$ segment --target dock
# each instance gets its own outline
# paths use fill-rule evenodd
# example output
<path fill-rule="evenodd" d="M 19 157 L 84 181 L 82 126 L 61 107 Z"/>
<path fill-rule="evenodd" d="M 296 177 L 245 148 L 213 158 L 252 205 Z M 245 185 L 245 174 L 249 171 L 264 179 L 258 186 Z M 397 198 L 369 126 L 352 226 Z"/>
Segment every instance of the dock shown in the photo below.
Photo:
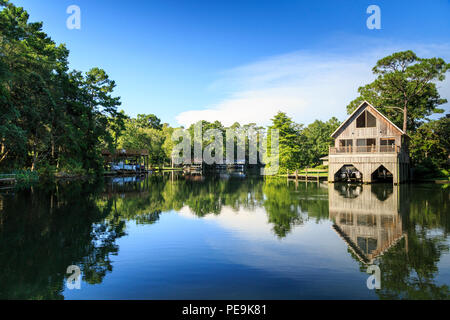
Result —
<path fill-rule="evenodd" d="M 191 174 L 195 175 L 198 174 L 202 174 L 203 172 L 203 164 L 199 163 L 192 163 L 194 164 L 185 165 L 183 168 L 183 172 L 187 174 Z"/>
<path fill-rule="evenodd" d="M 102 150 L 102 155 L 104 159 L 104 165 L 105 169 L 108 174 L 115 172 L 119 175 L 124 174 L 145 174 L 149 172 L 150 161 L 149 158 L 149 151 L 144 149 L 137 150 L 131 149 L 127 150 L 123 149 L 112 151 L 106 150 Z"/>
<path fill-rule="evenodd" d="M 226 172 L 230 171 L 235 172 L 245 172 L 247 168 L 247 164 L 246 164 L 245 160 L 235 161 L 228 161 L 224 159 L 223 163 L 206 164 L 205 162 L 196 161 L 190 164 L 184 164 L 183 169 L 184 173 L 189 174 L 199 174 L 215 172 Z"/>
<path fill-rule="evenodd" d="M 307 168 L 303 170 L 297 170 L 292 173 L 288 172 L 287 176 L 287 180 L 306 181 L 315 181 L 319 182 L 322 180 L 326 180 L 329 178 L 326 176 L 320 174 L 323 173 L 327 173 L 328 171 L 329 170 L 321 169 L 317 169 Z"/>
<path fill-rule="evenodd" d="M 16 183 L 16 175 L 14 174 L 4 174 L 0 175 L 0 186 L 7 185 L 11 185 Z"/>

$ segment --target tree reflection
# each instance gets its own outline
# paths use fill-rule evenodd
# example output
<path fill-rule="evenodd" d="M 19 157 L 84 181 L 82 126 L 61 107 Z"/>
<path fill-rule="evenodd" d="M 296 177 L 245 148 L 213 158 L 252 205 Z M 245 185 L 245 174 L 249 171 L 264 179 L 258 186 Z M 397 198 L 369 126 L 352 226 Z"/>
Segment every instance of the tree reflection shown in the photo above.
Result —
<path fill-rule="evenodd" d="M 140 223 L 152 223 L 159 218 L 159 213 L 180 209 L 187 206 L 194 215 L 201 217 L 211 214 L 219 215 L 224 207 L 229 207 L 237 212 L 241 209 L 252 211 L 263 206 L 268 216 L 268 222 L 272 224 L 274 233 L 281 238 L 285 237 L 295 225 L 299 225 L 311 218 L 319 220 L 328 218 L 328 204 L 326 187 L 314 183 L 293 185 L 287 184 L 285 179 L 266 179 L 259 177 L 245 179 L 229 177 L 222 179 L 217 176 L 208 176 L 198 180 L 194 179 L 186 179 L 182 176 L 177 179 L 173 179 L 159 175 L 149 176 L 147 181 L 136 181 L 134 185 L 128 185 L 128 191 L 124 190 L 122 184 L 120 193 L 109 192 L 102 201 L 112 200 L 114 204 L 113 211 L 118 213 L 123 219 L 136 221 Z M 150 217 L 149 221 L 143 217 Z"/>
<path fill-rule="evenodd" d="M 359 263 L 362 273 L 372 263 L 378 264 L 382 272 L 382 289 L 376 291 L 381 299 L 449 299 L 449 286 L 438 284 L 439 264 L 442 255 L 449 252 L 448 233 L 450 229 L 449 208 L 449 190 L 435 185 L 407 185 L 396 187 L 385 185 L 370 186 L 287 182 L 283 179 L 267 178 L 250 178 L 244 179 L 229 177 L 225 179 L 215 176 L 187 180 L 182 176 L 152 175 L 144 179 L 124 179 L 104 184 L 68 183 L 21 191 L 14 196 L 2 195 L 0 203 L 0 298 L 17 299 L 62 299 L 68 265 L 79 265 L 85 282 L 98 285 L 112 269 L 111 257 L 120 251 L 115 241 L 126 234 L 126 223 L 155 224 L 165 212 L 187 207 L 198 217 L 220 214 L 225 207 L 235 210 L 253 211 L 263 207 L 275 237 L 284 238 L 297 226 L 309 221 L 333 220 L 337 231 L 349 247 L 349 253 Z"/>
<path fill-rule="evenodd" d="M 360 264 L 361 271 L 365 272 L 370 264 L 378 264 L 381 271 L 381 289 L 376 291 L 380 299 L 450 299 L 449 285 L 439 285 L 435 282 L 439 272 L 438 264 L 442 255 L 449 252 L 448 239 L 448 203 L 449 195 L 447 189 L 441 189 L 436 185 L 403 185 L 396 187 L 389 185 L 383 185 L 361 186 L 357 196 L 349 196 L 355 189 L 349 189 L 343 193 L 344 185 L 334 185 L 330 190 L 330 217 L 335 223 L 335 227 L 338 232 L 348 244 L 350 253 Z"/>
<path fill-rule="evenodd" d="M 91 283 L 100 283 L 106 274 L 112 270 L 110 255 L 116 254 L 118 250 L 115 240 L 124 235 L 124 222 L 119 219 L 104 219 L 110 214 L 111 206 L 100 208 L 95 204 L 95 196 L 102 186 L 75 183 L 53 187 L 49 189 L 40 188 L 21 192 L 4 203 L 0 228 L 0 284 L 0 298 L 7 299 L 64 299 L 62 293 L 64 289 L 66 274 L 66 270 L 69 265 L 78 265 L 82 272 L 84 281 Z"/>
<path fill-rule="evenodd" d="M 448 240 L 449 224 L 449 190 L 436 185 L 422 185 L 416 186 L 406 185 L 401 187 L 401 199 L 400 203 L 404 226 L 407 236 L 403 242 L 383 256 L 380 260 L 380 267 L 382 271 L 382 280 L 384 284 L 377 294 L 383 299 L 450 299 L 449 285 L 438 285 L 435 280 L 439 273 L 438 265 L 443 254 L 449 252 Z"/>

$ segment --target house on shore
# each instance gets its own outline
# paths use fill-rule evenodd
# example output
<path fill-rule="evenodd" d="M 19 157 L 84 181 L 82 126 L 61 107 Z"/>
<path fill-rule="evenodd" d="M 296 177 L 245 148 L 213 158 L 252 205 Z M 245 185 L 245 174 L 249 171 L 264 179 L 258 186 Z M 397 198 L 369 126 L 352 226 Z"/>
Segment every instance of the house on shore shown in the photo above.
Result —
<path fill-rule="evenodd" d="M 408 149 L 409 136 L 365 100 L 331 136 L 335 141 L 334 147 L 330 147 L 328 160 L 329 164 L 329 182 L 346 181 L 357 181 L 365 183 L 370 183 L 378 181 L 387 181 L 397 184 L 410 180 L 410 161 Z"/>

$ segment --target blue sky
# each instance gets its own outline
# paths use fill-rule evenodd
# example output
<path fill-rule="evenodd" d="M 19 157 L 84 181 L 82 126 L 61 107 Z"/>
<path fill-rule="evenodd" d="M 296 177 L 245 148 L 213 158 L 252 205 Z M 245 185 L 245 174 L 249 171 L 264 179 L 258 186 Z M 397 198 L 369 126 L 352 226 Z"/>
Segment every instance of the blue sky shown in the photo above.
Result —
<path fill-rule="evenodd" d="M 373 79 L 371 68 L 378 59 L 395 51 L 411 49 L 423 57 L 440 56 L 450 62 L 450 0 L 418 1 L 244 1 L 174 1 L 40 0 L 12 0 L 16 5 L 24 7 L 30 14 L 32 21 L 43 21 L 45 31 L 58 43 L 65 43 L 70 50 L 71 67 L 83 71 L 95 66 L 103 68 L 117 83 L 116 94 L 122 97 L 122 109 L 133 116 L 139 113 L 153 113 L 172 125 L 187 125 L 199 119 L 220 120 L 226 125 L 234 122 L 267 124 L 278 110 L 285 111 L 297 121 L 306 124 L 316 119 L 326 120 L 334 115 L 342 120 L 346 117 L 345 107 L 357 94 L 357 88 Z M 366 27 L 367 7 L 374 4 L 381 8 L 381 30 L 370 30 Z M 81 30 L 66 29 L 67 9 L 68 5 L 78 5 L 81 10 Z M 439 84 L 441 95 L 450 100 L 450 80 Z M 449 103 L 444 108 L 449 111 Z"/>

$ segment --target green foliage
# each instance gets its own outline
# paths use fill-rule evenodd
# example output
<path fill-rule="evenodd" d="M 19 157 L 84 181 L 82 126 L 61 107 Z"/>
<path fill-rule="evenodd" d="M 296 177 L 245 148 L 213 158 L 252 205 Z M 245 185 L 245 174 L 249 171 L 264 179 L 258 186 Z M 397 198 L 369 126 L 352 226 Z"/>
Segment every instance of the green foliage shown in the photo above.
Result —
<path fill-rule="evenodd" d="M 306 162 L 306 156 L 301 151 L 301 146 L 305 140 L 302 131 L 303 125 L 297 124 L 283 112 L 278 112 L 272 120 L 272 124 L 269 128 L 269 130 L 275 129 L 279 131 L 279 154 L 280 172 L 284 172 L 286 170 L 296 170 L 301 164 Z"/>
<path fill-rule="evenodd" d="M 167 150 L 164 149 L 165 142 L 169 138 L 166 131 L 163 130 L 163 127 L 159 128 L 159 126 L 148 125 L 148 120 L 141 120 L 144 119 L 151 119 L 156 118 L 155 122 L 159 123 L 161 121 L 153 115 L 146 116 L 144 115 L 139 115 L 137 119 L 127 119 L 125 122 L 124 130 L 118 141 L 118 145 L 120 149 L 137 149 L 141 150 L 144 149 L 149 151 L 149 160 L 152 165 L 161 166 L 168 161 Z"/>
<path fill-rule="evenodd" d="M 430 121 L 419 127 L 411 136 L 410 146 L 411 152 L 411 158 L 416 167 L 415 171 L 416 177 L 434 177 L 442 175 L 439 169 L 449 169 L 450 141 L 450 117 L 445 117 L 438 120 Z"/>
<path fill-rule="evenodd" d="M 38 174 L 40 178 L 40 181 L 44 183 L 51 183 L 55 181 L 55 178 L 56 168 L 54 165 L 46 164 L 42 164 L 37 171 Z"/>
<path fill-rule="evenodd" d="M 161 123 L 161 121 L 156 115 L 152 114 L 147 114 L 149 115 L 143 114 L 138 114 L 136 119 L 134 120 L 139 128 L 149 128 L 157 130 L 162 130 L 163 126 Z"/>
<path fill-rule="evenodd" d="M 171 164 L 172 158 L 172 152 L 175 145 L 174 141 L 172 139 L 172 135 L 175 129 L 166 124 L 164 124 L 162 131 L 163 131 L 164 137 L 164 142 L 162 146 L 163 151 L 165 155 L 165 157 Z"/>
<path fill-rule="evenodd" d="M 352 113 L 363 100 L 367 100 L 390 118 L 392 121 L 406 132 L 410 130 L 413 131 L 421 124 L 426 117 L 435 113 L 442 113 L 444 110 L 437 108 L 448 101 L 440 97 L 436 85 L 436 81 L 444 81 L 446 72 L 450 69 L 450 65 L 440 58 L 433 58 L 427 59 L 417 57 L 415 53 L 411 51 L 405 51 L 403 52 L 398 52 L 379 60 L 373 69 L 373 73 L 377 75 L 377 79 L 373 82 L 357 89 L 360 95 L 347 106 L 348 114 Z M 398 112 L 399 108 L 403 112 Z"/>
<path fill-rule="evenodd" d="M 121 111 L 108 118 L 108 129 L 110 133 L 112 140 L 107 141 L 103 142 L 105 143 L 105 148 L 111 151 L 112 152 L 116 149 L 118 148 L 118 140 L 125 130 L 125 123 L 129 118 L 122 109 Z"/>
<path fill-rule="evenodd" d="M 121 105 L 120 98 L 112 96 L 116 85 L 102 68 L 93 68 L 86 73 L 69 69 L 69 52 L 64 45 L 57 45 L 42 29 L 42 23 L 30 23 L 28 12 L 6 1 L 1 1 L 0 22 L 0 170 L 7 170 L 29 168 L 47 174 L 50 167 L 57 171 L 79 175 L 103 172 L 102 149 L 148 149 L 151 165 L 160 166 L 170 162 L 174 143 L 171 138 L 174 129 L 165 124 L 154 114 L 140 114 L 132 120 L 122 111 L 118 113 L 117 108 Z M 443 111 L 437 107 L 446 102 L 437 92 L 436 81 L 443 81 L 450 64 L 439 58 L 426 59 L 417 57 L 411 50 L 393 54 L 378 61 L 372 72 L 378 76 L 374 82 L 358 89 L 360 96 L 349 104 L 347 110 L 351 113 L 362 100 L 367 100 L 377 106 L 400 127 L 403 116 L 396 111 L 399 107 L 406 115 L 405 129 L 411 130 L 411 156 L 420 173 L 433 174 L 448 167 L 449 119 L 423 123 L 427 116 Z M 320 158 L 328 154 L 328 148 L 332 141 L 330 136 L 340 123 L 335 117 L 326 122 L 317 120 L 306 127 L 296 123 L 282 111 L 274 116 L 268 131 L 275 128 L 280 132 L 279 149 L 280 173 L 320 165 Z M 224 157 L 227 153 L 225 135 L 227 128 L 219 121 L 212 122 L 201 121 L 203 133 L 210 129 L 218 129 L 222 134 Z M 194 124 L 187 129 L 191 135 L 192 151 L 195 144 L 202 143 L 202 151 L 214 141 L 214 136 L 197 142 L 194 138 Z M 267 132 L 254 124 L 242 125 L 235 123 L 229 128 L 258 131 L 258 139 Z M 249 154 L 248 143 L 246 143 L 246 158 Z"/>
<path fill-rule="evenodd" d="M 19 187 L 24 186 L 29 186 L 39 181 L 39 176 L 37 172 L 33 172 L 29 170 L 21 170 L 19 171 L 14 171 L 15 177 L 17 181 L 17 183 Z"/>
<path fill-rule="evenodd" d="M 304 129 L 302 124 L 297 124 L 284 113 L 280 112 L 272 119 L 272 125 L 269 129 L 278 129 L 280 137 L 279 140 L 279 151 L 280 173 L 283 173 L 309 167 L 313 167 L 321 164 L 320 158 L 327 155 L 329 151 L 329 147 L 333 141 L 331 135 L 341 123 L 334 117 L 326 122 L 317 120 L 309 125 Z"/>
<path fill-rule="evenodd" d="M 314 167 L 322 163 L 320 158 L 328 155 L 329 151 L 329 146 L 333 144 L 333 138 L 331 138 L 331 134 L 339 127 L 340 123 L 337 118 L 333 117 L 326 122 L 318 120 L 307 126 L 303 132 L 304 137 L 305 135 L 304 143 L 302 146 L 302 151 L 306 156 L 307 160 L 304 166 Z"/>
<path fill-rule="evenodd" d="M 69 71 L 68 50 L 64 45 L 58 45 L 46 34 L 42 31 L 42 23 L 30 23 L 28 14 L 23 8 L 19 8 L 8 2 L 2 2 L 3 9 L 0 14 L 0 169 L 29 168 L 33 171 L 41 168 L 44 173 L 49 166 L 59 169 L 75 162 L 87 170 L 101 171 L 103 166 L 100 151 L 104 144 L 111 145 L 114 139 L 113 133 L 120 131 L 120 115 L 116 110 L 120 103 L 119 98 L 112 96 L 115 84 L 102 69 L 94 68 L 84 74 L 78 71 Z M 114 123 L 110 123 L 109 118 L 118 120 Z"/>

